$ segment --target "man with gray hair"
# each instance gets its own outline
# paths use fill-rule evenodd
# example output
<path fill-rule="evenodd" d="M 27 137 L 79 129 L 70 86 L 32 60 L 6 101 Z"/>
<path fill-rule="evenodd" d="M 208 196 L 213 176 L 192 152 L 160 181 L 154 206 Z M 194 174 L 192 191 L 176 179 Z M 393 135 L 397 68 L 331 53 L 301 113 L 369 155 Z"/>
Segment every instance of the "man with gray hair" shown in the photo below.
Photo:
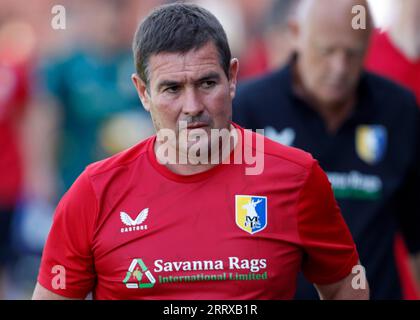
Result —
<path fill-rule="evenodd" d="M 234 102 L 234 119 L 242 126 L 253 129 L 265 128 L 267 136 L 286 145 L 298 147 L 314 155 L 326 171 L 343 214 L 357 245 L 362 263 L 366 267 L 372 299 L 401 299 L 401 291 L 393 251 L 394 239 L 398 230 L 402 233 L 418 270 L 420 270 L 420 210 L 418 198 L 420 187 L 420 118 L 415 99 L 412 93 L 387 80 L 364 71 L 363 64 L 372 29 L 372 25 L 366 0 L 304 0 L 299 8 L 297 17 L 290 24 L 297 52 L 285 68 L 241 86 Z M 318 297 L 312 285 L 301 279 L 296 298 L 307 299 Z"/>
<path fill-rule="evenodd" d="M 232 100 L 235 95 L 239 60 L 232 58 L 224 30 L 213 14 L 197 6 L 185 4 L 174 4 L 160 7 L 153 11 L 138 28 L 133 47 L 137 72 L 131 77 L 144 107 L 151 115 L 157 134 L 126 151 L 87 167 L 58 205 L 52 228 L 47 241 L 33 298 L 44 299 L 84 298 L 88 292 L 93 292 L 93 299 L 239 299 L 291 299 L 295 293 L 297 273 L 301 270 L 316 284 L 322 299 L 368 299 L 369 288 L 354 287 L 354 277 L 365 283 L 365 276 L 360 267 L 356 248 L 335 201 L 326 176 L 314 159 L 305 152 L 274 143 L 231 122 Z M 249 156 L 254 154 L 263 160 L 265 168 L 256 174 L 247 174 Z M 204 160 L 216 154 L 216 162 L 196 162 L 190 156 L 196 153 L 207 154 Z M 225 157 L 223 143 L 227 140 L 233 140 Z M 223 130 L 231 134 L 213 137 L 213 133 Z M 162 132 L 171 133 L 161 139 Z M 186 143 L 178 143 L 186 136 Z"/>

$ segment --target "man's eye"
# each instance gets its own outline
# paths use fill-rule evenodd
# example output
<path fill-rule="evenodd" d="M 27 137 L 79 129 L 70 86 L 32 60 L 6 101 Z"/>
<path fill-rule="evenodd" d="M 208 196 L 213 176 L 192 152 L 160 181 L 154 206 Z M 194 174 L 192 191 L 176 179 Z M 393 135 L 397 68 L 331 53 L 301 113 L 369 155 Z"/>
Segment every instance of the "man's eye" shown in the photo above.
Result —
<path fill-rule="evenodd" d="M 209 89 L 215 86 L 216 84 L 216 82 L 214 81 L 209 81 L 211 80 L 202 82 L 201 86 L 203 87 L 201 88 L 208 89 Z"/>
<path fill-rule="evenodd" d="M 334 51 L 333 49 L 329 48 L 319 48 L 319 53 L 324 56 L 326 56 L 331 55 Z"/>
<path fill-rule="evenodd" d="M 168 93 L 177 93 L 179 90 L 179 86 L 173 86 L 166 88 L 164 91 Z"/>

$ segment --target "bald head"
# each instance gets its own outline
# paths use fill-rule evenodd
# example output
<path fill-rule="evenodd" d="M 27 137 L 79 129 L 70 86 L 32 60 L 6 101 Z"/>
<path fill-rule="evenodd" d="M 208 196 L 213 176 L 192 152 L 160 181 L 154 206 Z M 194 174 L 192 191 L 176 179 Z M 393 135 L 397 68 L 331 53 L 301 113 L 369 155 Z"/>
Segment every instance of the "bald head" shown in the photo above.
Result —
<path fill-rule="evenodd" d="M 363 0 L 301 0 L 296 19 L 292 26 L 292 32 L 294 36 L 298 55 L 298 71 L 304 85 L 309 92 L 324 104 L 335 104 L 343 102 L 351 96 L 355 89 L 362 69 L 364 57 L 367 48 L 372 27 L 372 21 L 367 2 Z M 354 20 L 359 22 L 365 18 L 366 29 L 354 29 Z M 354 11 L 353 8 L 362 8 L 357 6 L 363 6 L 363 11 Z"/>
<path fill-rule="evenodd" d="M 366 24 L 366 28 L 357 33 L 369 33 L 373 27 L 373 21 L 370 13 L 369 6 L 366 0 L 337 0 L 333 1 L 325 0 L 301 0 L 296 17 L 298 22 L 302 28 L 307 29 L 320 25 L 324 25 L 335 28 L 337 32 L 354 31 L 352 27 L 352 23 L 355 17 L 353 9 L 363 7 L 365 10 Z"/>

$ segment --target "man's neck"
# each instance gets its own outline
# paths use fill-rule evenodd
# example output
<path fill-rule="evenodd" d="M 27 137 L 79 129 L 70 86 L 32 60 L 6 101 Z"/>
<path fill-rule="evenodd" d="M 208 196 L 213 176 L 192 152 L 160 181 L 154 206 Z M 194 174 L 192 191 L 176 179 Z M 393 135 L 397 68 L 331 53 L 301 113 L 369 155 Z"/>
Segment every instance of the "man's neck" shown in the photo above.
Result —
<path fill-rule="evenodd" d="M 420 27 L 420 20 L 415 17 L 412 13 L 406 14 L 400 14 L 396 22 L 391 26 L 389 34 L 392 41 L 397 48 L 401 50 L 404 55 L 410 60 L 416 61 L 416 60 L 420 59 L 420 39 L 419 35 Z"/>
<path fill-rule="evenodd" d="M 182 176 L 186 176 L 203 173 L 211 169 L 217 165 L 214 164 L 209 163 L 211 164 L 200 164 L 196 165 L 190 164 L 167 164 L 166 166 L 169 170 L 178 175 Z"/>

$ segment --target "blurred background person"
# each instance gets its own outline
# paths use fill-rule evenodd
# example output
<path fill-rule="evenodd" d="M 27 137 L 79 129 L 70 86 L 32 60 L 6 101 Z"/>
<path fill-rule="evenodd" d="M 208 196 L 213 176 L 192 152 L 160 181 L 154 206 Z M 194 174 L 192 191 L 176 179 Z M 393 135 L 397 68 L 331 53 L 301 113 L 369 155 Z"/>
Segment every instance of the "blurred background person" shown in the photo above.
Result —
<path fill-rule="evenodd" d="M 267 71 L 277 70 L 279 68 L 283 66 L 288 62 L 293 51 L 293 43 L 288 23 L 296 13 L 296 9 L 300 0 L 273 0 L 271 5 L 266 13 L 264 21 L 263 38 L 265 50 L 267 58 Z"/>
<path fill-rule="evenodd" d="M 245 79 L 266 73 L 268 69 L 268 63 L 266 50 L 263 36 L 266 17 L 273 4 L 273 0 L 263 0 L 259 1 L 245 0 L 232 0 L 228 1 L 218 0 L 209 1 L 203 0 L 196 0 L 192 2 L 205 8 L 214 14 L 221 23 L 226 31 L 227 36 L 230 43 L 233 56 L 239 58 L 241 62 L 240 70 L 238 75 L 239 79 Z"/>
<path fill-rule="evenodd" d="M 384 30 L 377 29 L 372 38 L 372 42 L 366 60 L 366 66 L 369 70 L 387 77 L 400 83 L 410 89 L 416 94 L 418 102 L 420 103 L 420 36 L 419 32 L 420 28 L 420 1 L 416 0 L 406 0 L 402 1 L 394 1 L 391 20 L 388 27 Z"/>
<path fill-rule="evenodd" d="M 265 73 L 268 71 L 269 63 L 266 49 L 264 41 L 264 22 L 266 18 L 268 10 L 272 7 L 273 0 L 254 1 L 252 0 L 233 0 L 237 2 L 241 9 L 240 11 L 244 21 L 245 40 L 242 48 L 238 55 L 236 55 L 240 60 L 239 80 L 257 76 Z"/>
<path fill-rule="evenodd" d="M 257 129 L 265 128 L 266 135 L 281 143 L 294 146 L 310 152 L 319 162 L 328 175 L 344 217 L 354 237 L 362 262 L 366 268 L 372 299 L 402 299 L 402 293 L 393 251 L 395 235 L 399 231 L 403 236 L 416 269 L 420 271 L 420 204 L 417 200 L 420 188 L 420 115 L 414 95 L 407 90 L 388 80 L 364 71 L 363 65 L 373 26 L 369 13 L 366 30 L 356 30 L 352 28 L 352 6 L 361 5 L 368 9 L 366 1 L 360 0 L 302 0 L 295 21 L 290 22 L 296 53 L 286 67 L 263 77 L 246 83 L 239 87 L 234 103 L 234 120 L 246 128 Z M 300 299 L 316 299 L 316 293 L 301 276 L 296 297 Z"/>
<path fill-rule="evenodd" d="M 140 18 L 140 9 L 146 10 L 148 6 L 157 5 L 159 1 L 91 0 L 89 1 L 78 1 L 71 6 L 80 28 L 84 33 L 79 35 L 78 41 L 74 43 L 71 51 L 61 55 L 44 59 L 40 74 L 41 79 L 44 79 L 45 93 L 56 105 L 58 135 L 56 160 L 60 194 L 66 191 L 77 176 L 82 172 L 86 165 L 114 154 L 131 145 L 143 137 L 153 133 L 149 120 L 139 104 L 136 93 L 131 84 L 130 75 L 134 70 L 130 45 L 132 25 Z"/>
<path fill-rule="evenodd" d="M 28 298 L 35 281 L 43 246 L 57 200 L 67 189 L 74 178 L 83 170 L 85 165 L 113 154 L 137 142 L 153 132 L 151 123 L 141 107 L 130 78 L 134 70 L 131 49 L 132 33 L 139 20 L 150 8 L 163 2 L 158 0 L 131 1 L 127 0 L 86 1 L 76 0 L 63 2 L 66 12 L 66 30 L 54 30 L 51 25 L 53 15 L 51 11 L 56 2 L 51 0 L 27 2 L 22 0 L 0 2 L 0 145 L 0 209 L 1 213 L 0 270 L 7 261 L 9 273 L 0 279 L 0 287 L 4 287 L 4 299 Z"/>
<path fill-rule="evenodd" d="M 0 16 L 0 151 L 0 256 L 0 298 L 4 297 L 5 268 L 13 261 L 14 255 L 11 245 L 11 228 L 14 214 L 18 201 L 23 189 L 24 173 L 24 162 L 21 147 L 22 134 L 21 130 L 28 93 L 28 68 L 27 64 L 31 49 L 27 47 L 27 43 L 23 43 L 11 36 L 11 33 L 23 35 L 28 31 L 25 26 L 11 17 L 9 11 L 2 5 Z"/>
<path fill-rule="evenodd" d="M 414 92 L 417 98 L 418 105 L 420 102 L 420 1 L 416 0 L 406 0 L 402 1 L 393 1 L 392 4 L 391 18 L 384 29 L 376 29 L 372 38 L 370 48 L 366 60 L 366 68 L 371 71 L 389 78 L 403 85 Z M 412 279 L 420 279 L 420 274 L 416 274 L 416 269 L 411 266 L 407 257 L 407 251 L 404 245 L 402 237 L 398 237 L 396 244 L 396 254 L 406 299 L 418 299 L 420 290 L 416 286 L 416 282 Z"/>

